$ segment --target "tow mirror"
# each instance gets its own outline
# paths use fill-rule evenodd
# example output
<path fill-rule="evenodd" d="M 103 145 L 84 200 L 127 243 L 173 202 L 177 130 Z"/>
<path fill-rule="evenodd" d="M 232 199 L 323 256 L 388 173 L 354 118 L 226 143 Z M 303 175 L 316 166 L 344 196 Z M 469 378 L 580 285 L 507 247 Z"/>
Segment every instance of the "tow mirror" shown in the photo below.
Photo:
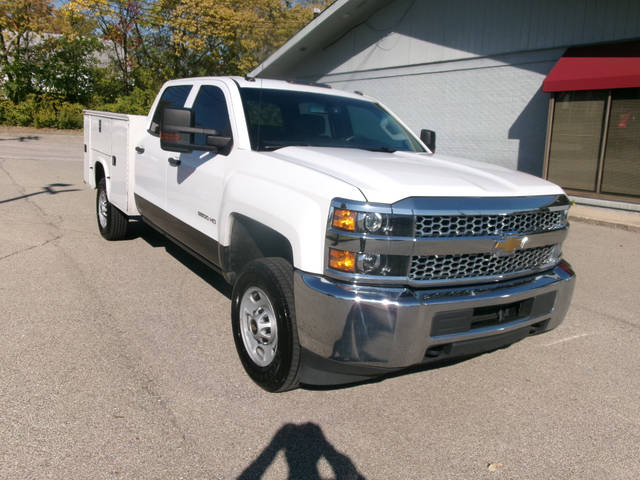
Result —
<path fill-rule="evenodd" d="M 184 108 L 163 108 L 160 124 L 160 140 L 162 149 L 168 151 L 184 153 L 189 153 L 194 150 L 205 151 L 219 152 L 223 154 L 227 154 L 232 144 L 232 137 L 221 136 L 217 130 L 197 128 L 194 127 L 195 119 L 193 110 Z M 194 136 L 197 134 L 206 136 L 203 144 L 194 144 Z"/>
<path fill-rule="evenodd" d="M 432 130 L 422 129 L 420 134 L 420 138 L 423 143 L 428 147 L 431 152 L 435 153 L 436 147 L 436 132 Z"/>
<path fill-rule="evenodd" d="M 189 153 L 193 150 L 190 146 L 193 142 L 193 134 L 185 130 L 193 128 L 194 118 L 193 111 L 189 109 L 167 108 L 163 108 L 160 123 L 160 135 L 161 149 L 169 151 Z"/>

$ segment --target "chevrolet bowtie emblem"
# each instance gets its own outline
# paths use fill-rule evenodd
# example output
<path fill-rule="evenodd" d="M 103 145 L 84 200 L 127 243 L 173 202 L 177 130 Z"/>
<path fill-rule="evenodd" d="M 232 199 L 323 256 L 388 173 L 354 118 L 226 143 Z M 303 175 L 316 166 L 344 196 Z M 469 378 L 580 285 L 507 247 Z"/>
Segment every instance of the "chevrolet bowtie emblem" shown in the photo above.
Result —
<path fill-rule="evenodd" d="M 493 250 L 494 255 L 499 256 L 504 256 L 513 254 L 517 250 L 524 248 L 524 247 L 528 241 L 528 237 L 524 236 L 525 237 L 515 237 L 507 238 L 500 240 L 496 241 L 494 245 Z"/>

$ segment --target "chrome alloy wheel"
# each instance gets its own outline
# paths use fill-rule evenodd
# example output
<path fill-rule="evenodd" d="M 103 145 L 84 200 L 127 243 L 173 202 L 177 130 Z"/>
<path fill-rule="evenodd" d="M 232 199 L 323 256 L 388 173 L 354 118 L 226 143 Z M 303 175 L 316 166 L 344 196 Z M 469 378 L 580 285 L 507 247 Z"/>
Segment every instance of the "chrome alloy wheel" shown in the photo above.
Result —
<path fill-rule="evenodd" d="M 108 220 L 108 206 L 109 206 L 106 193 L 103 189 L 99 192 L 98 203 L 98 220 L 101 228 L 106 229 Z"/>
<path fill-rule="evenodd" d="M 277 320 L 270 300 L 264 291 L 256 287 L 250 287 L 244 293 L 241 300 L 239 312 L 240 320 L 240 329 L 245 349 L 252 361 L 260 367 L 267 367 L 273 360 L 276 354 L 278 338 L 277 333 Z"/>

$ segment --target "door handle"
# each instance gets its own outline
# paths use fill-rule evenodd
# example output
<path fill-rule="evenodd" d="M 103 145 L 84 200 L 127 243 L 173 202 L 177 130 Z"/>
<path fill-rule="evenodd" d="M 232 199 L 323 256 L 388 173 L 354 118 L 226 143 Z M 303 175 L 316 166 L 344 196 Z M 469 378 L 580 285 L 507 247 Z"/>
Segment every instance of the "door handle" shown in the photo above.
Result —
<path fill-rule="evenodd" d="M 178 166 L 181 164 L 181 160 L 171 157 L 169 158 L 168 159 L 168 163 L 172 166 Z"/>
<path fill-rule="evenodd" d="M 145 149 L 143 147 L 137 146 L 136 145 L 135 150 L 138 154 L 140 154 L 144 153 Z"/>

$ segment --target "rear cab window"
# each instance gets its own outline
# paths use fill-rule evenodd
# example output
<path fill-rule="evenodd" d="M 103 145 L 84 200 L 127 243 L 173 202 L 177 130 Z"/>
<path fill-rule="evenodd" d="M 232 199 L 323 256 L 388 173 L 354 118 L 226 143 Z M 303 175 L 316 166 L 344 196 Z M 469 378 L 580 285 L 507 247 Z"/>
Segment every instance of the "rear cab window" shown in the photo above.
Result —
<path fill-rule="evenodd" d="M 191 90 L 192 86 L 190 85 L 178 85 L 176 86 L 170 86 L 165 89 L 156 107 L 148 132 L 152 135 L 159 136 L 159 130 L 162 111 L 165 108 L 182 108 L 184 105 Z"/>

